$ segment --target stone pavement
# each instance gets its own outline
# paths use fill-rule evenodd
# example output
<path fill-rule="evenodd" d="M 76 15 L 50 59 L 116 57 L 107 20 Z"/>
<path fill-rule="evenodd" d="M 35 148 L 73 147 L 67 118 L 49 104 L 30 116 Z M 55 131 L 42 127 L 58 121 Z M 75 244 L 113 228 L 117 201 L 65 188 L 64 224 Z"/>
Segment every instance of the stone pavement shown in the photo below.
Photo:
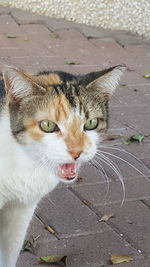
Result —
<path fill-rule="evenodd" d="M 118 167 L 122 174 L 125 186 L 125 197 L 123 193 L 123 187 L 116 174 L 104 163 L 102 164 L 107 174 L 99 168 L 88 165 L 82 169 L 77 183 L 67 187 L 62 185 L 41 201 L 37 208 L 26 238 L 28 242 L 25 248 L 31 251 L 22 251 L 16 267 L 45 266 L 44 264 L 38 265 L 39 256 L 58 255 L 67 255 L 67 267 L 90 267 L 111 266 L 110 260 L 111 254 L 126 254 L 133 257 L 133 261 L 116 265 L 120 267 L 150 267 L 150 261 L 150 148 L 150 81 L 142 76 L 150 73 L 150 42 L 128 32 L 106 30 L 65 21 L 61 19 L 47 18 L 14 9 L 0 7 L 0 72 L 5 64 L 20 67 L 32 72 L 37 72 L 44 69 L 57 70 L 62 70 L 74 73 L 85 73 L 91 71 L 96 71 L 114 65 L 122 63 L 128 65 L 121 85 L 110 103 L 110 117 L 109 130 L 106 136 L 106 140 L 102 149 L 104 153 L 113 153 L 113 155 L 106 154 Z M 142 144 L 134 143 L 126 146 L 121 142 L 134 134 L 146 134 Z M 114 217 L 105 222 L 99 220 L 104 215 L 113 213 Z M 50 225 L 52 233 L 45 229 Z M 116 140 L 109 140 L 111 136 Z M 66 64 L 73 61 L 74 64 Z M 132 152 L 138 160 L 131 154 Z M 120 138 L 116 139 L 118 134 Z M 55 264 L 50 266 L 59 266 Z"/>

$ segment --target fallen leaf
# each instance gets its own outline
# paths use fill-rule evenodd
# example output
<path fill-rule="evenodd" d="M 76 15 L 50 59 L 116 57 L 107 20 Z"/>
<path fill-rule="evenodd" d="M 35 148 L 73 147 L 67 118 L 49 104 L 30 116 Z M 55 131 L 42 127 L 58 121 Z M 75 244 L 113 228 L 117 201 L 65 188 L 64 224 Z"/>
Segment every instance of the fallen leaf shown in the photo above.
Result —
<path fill-rule="evenodd" d="M 25 37 L 24 35 L 23 40 L 24 41 L 28 41 L 28 37 Z"/>
<path fill-rule="evenodd" d="M 140 134 L 138 135 L 134 135 L 130 137 L 130 140 L 133 141 L 138 141 L 141 145 L 141 143 L 145 136 L 144 134 Z"/>
<path fill-rule="evenodd" d="M 129 138 L 121 143 L 128 145 L 135 141 L 139 142 L 139 144 L 141 144 L 145 136 L 144 134 L 140 134 L 138 135 L 134 135 Z"/>
<path fill-rule="evenodd" d="M 77 65 L 80 64 L 72 61 L 71 61 L 65 61 L 65 64 L 70 65 Z"/>
<path fill-rule="evenodd" d="M 134 259 L 130 256 L 122 254 L 113 254 L 112 253 L 111 258 L 110 260 L 112 264 L 123 263 L 124 262 L 128 262 Z"/>
<path fill-rule="evenodd" d="M 45 226 L 45 229 L 49 231 L 51 234 L 55 235 L 56 233 L 56 231 L 50 226 Z"/>
<path fill-rule="evenodd" d="M 78 176 L 76 182 L 76 183 L 80 184 L 83 180 L 83 178 Z"/>
<path fill-rule="evenodd" d="M 48 263 L 63 263 L 65 267 L 66 266 L 68 266 L 66 264 L 67 256 L 62 256 L 64 257 L 55 255 L 53 256 L 48 256 L 40 257 L 38 264 L 39 262 L 39 264 Z"/>
<path fill-rule="evenodd" d="M 114 217 L 114 216 L 113 212 L 112 214 L 109 214 L 103 215 L 99 221 L 102 222 L 107 222 L 110 218 Z"/>
<path fill-rule="evenodd" d="M 127 86 L 127 84 L 121 84 L 121 86 Z"/>
<path fill-rule="evenodd" d="M 147 74 L 142 77 L 146 78 L 150 78 L 150 74 Z"/>
<path fill-rule="evenodd" d="M 52 34 L 49 34 L 49 37 L 53 39 L 59 38 L 58 37 L 58 35 L 54 33 L 50 33 Z"/>
<path fill-rule="evenodd" d="M 123 136 L 115 134 L 110 134 L 106 135 L 106 137 L 104 139 L 105 141 L 109 141 L 119 139 L 123 137 Z"/>
<path fill-rule="evenodd" d="M 86 205 L 90 204 L 89 203 L 86 199 L 83 199 L 82 202 Z"/>
<path fill-rule="evenodd" d="M 131 142 L 129 139 L 125 141 L 122 141 L 122 144 L 128 145 L 132 143 Z"/>
<path fill-rule="evenodd" d="M 12 34 L 6 34 L 7 39 L 8 38 L 13 38 L 11 39 L 17 38 L 17 36 Z"/>
<path fill-rule="evenodd" d="M 33 236 L 30 236 L 28 240 L 25 240 L 22 248 L 22 251 L 28 251 L 34 253 L 34 250 L 36 246 L 36 241 L 40 236 L 39 234 L 38 236 L 34 238 Z"/>

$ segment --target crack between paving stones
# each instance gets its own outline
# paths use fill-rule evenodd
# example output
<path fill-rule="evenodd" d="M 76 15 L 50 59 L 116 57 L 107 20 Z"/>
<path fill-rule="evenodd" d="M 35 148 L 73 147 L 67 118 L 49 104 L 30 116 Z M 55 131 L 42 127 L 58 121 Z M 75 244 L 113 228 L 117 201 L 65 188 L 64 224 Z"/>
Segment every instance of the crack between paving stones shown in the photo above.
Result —
<path fill-rule="evenodd" d="M 117 227 L 116 226 L 113 222 L 109 221 L 105 222 L 103 223 L 105 223 L 118 235 L 120 236 L 119 237 L 125 241 L 133 248 L 134 248 L 138 253 L 140 249 L 141 252 L 141 249 L 137 247 L 137 246 L 128 235 L 125 234 L 127 233 L 122 232 L 121 229 L 120 229 Z M 92 203 L 91 203 L 87 200 L 82 197 L 76 190 L 73 189 L 75 188 L 70 187 L 67 189 L 73 193 L 71 194 L 73 194 L 95 214 L 98 218 L 98 220 L 100 220 L 104 214 L 103 214 L 98 211 L 97 211 L 96 207 L 93 206 Z M 146 257 L 146 255 L 142 252 L 139 254 L 142 255 L 144 257 Z M 123 234 L 123 236 L 122 236 L 119 234 Z"/>
<path fill-rule="evenodd" d="M 146 201 L 147 199 L 144 200 L 144 199 L 140 200 L 139 201 L 150 210 L 150 206 Z"/>
<path fill-rule="evenodd" d="M 16 19 L 10 11 L 10 15 L 9 13 L 10 16 L 19 27 L 21 25 Z"/>
<path fill-rule="evenodd" d="M 47 226 L 37 213 L 35 211 L 34 216 L 43 224 L 44 230 L 46 226 Z M 55 234 L 51 234 L 56 237 L 57 240 L 61 240 L 60 239 L 57 232 Z M 53 228 L 51 229 L 54 229 L 52 225 L 48 225 L 51 227 Z M 50 234 L 50 233 L 49 232 L 49 234 Z"/>

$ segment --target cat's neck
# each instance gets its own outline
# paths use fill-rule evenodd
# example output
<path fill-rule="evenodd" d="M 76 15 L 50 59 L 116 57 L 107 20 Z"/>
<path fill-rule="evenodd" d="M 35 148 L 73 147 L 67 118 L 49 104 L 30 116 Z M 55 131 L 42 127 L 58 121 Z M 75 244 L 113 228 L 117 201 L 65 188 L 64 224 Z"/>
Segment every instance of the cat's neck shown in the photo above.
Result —
<path fill-rule="evenodd" d="M 2 200 L 1 197 L 2 195 L 4 199 L 4 202 L 16 200 L 26 203 L 31 202 L 37 202 L 47 193 L 52 190 L 56 186 L 58 182 L 54 176 L 43 168 L 39 168 L 38 163 L 33 159 L 31 159 L 17 142 L 12 135 L 10 125 L 9 119 L 7 115 L 3 115 L 0 120 L 0 129 L 2 129 L 0 132 L 0 205 Z M 44 178 L 44 184 L 43 181 L 43 176 Z"/>

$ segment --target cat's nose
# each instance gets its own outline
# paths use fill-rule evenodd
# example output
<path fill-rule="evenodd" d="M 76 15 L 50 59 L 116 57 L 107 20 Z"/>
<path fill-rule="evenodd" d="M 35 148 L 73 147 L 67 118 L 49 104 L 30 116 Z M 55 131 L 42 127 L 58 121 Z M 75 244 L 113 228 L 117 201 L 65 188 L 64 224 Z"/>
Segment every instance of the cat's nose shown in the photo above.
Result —
<path fill-rule="evenodd" d="M 83 151 L 68 151 L 69 153 L 75 160 L 79 158 L 82 152 Z"/>

